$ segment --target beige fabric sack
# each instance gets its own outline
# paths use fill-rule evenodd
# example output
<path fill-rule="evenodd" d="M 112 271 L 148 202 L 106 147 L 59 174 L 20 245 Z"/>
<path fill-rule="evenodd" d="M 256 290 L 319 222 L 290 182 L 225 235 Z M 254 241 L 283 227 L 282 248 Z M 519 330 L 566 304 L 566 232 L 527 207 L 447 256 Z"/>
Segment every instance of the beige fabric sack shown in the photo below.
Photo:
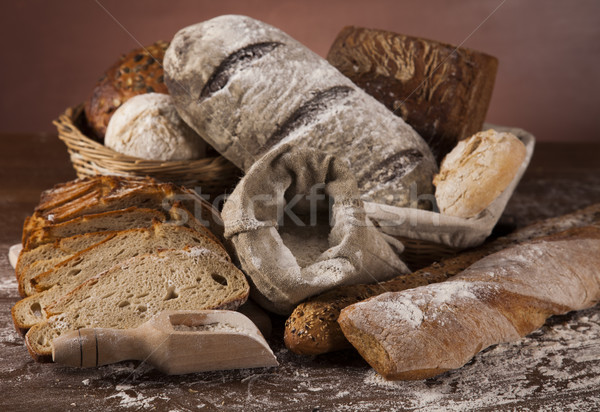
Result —
<path fill-rule="evenodd" d="M 315 150 L 284 144 L 267 154 L 254 164 L 225 203 L 222 213 L 225 229 L 225 237 L 231 239 L 241 266 L 251 280 L 253 298 L 264 308 L 279 314 L 287 314 L 304 299 L 341 285 L 382 281 L 409 271 L 397 254 L 403 249 L 401 244 L 379 232 L 367 218 L 354 177 L 342 160 Z"/>
<path fill-rule="evenodd" d="M 476 246 L 482 243 L 489 236 L 504 210 L 510 198 L 528 166 L 534 151 L 535 139 L 531 134 L 521 129 L 485 124 L 483 130 L 492 129 L 499 131 L 513 133 L 523 142 L 526 148 L 526 157 L 517 174 L 509 185 L 491 205 L 476 216 L 468 219 L 444 215 L 430 211 L 411 208 L 403 208 L 374 203 L 365 203 L 365 207 L 368 217 L 379 227 L 382 232 L 391 236 L 431 242 L 457 249 L 462 249 Z"/>

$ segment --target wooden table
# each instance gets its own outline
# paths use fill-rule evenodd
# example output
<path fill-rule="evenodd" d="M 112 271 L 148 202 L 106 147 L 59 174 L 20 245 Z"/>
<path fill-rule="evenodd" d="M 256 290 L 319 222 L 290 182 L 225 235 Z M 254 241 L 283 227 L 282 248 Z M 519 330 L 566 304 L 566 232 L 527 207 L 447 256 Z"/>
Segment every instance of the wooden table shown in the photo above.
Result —
<path fill-rule="evenodd" d="M 318 357 L 302 357 L 289 353 L 282 345 L 282 318 L 274 318 L 274 334 L 270 342 L 281 364 L 280 368 L 207 373 L 170 377 L 161 375 L 146 365 L 130 362 L 88 370 L 69 369 L 50 364 L 36 364 L 30 358 L 19 335 L 14 331 L 9 310 L 18 299 L 16 282 L 6 256 L 9 246 L 19 241 L 22 222 L 37 202 L 40 191 L 74 177 L 64 145 L 54 135 L 0 135 L 0 290 L 0 411 L 71 410 L 103 411 L 120 407 L 132 410 L 259 410 L 263 411 L 328 410 L 496 410 L 500 409 L 593 411 L 600 407 L 600 308 L 553 318 L 541 329 L 518 343 L 497 345 L 483 352 L 463 368 L 426 381 L 387 383 L 375 374 L 359 356 L 351 350 Z M 500 228 L 522 226 L 539 219 L 559 215 L 600 201 L 600 143 L 582 144 L 546 144 L 538 145 L 531 165 L 502 218 Z"/>

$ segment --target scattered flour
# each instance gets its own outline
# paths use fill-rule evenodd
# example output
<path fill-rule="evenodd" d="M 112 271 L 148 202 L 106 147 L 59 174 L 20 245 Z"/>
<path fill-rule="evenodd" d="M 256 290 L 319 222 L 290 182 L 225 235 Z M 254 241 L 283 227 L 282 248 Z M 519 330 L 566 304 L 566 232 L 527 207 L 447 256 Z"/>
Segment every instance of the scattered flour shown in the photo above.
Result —
<path fill-rule="evenodd" d="M 176 331 L 183 332 L 200 332 L 204 331 L 209 332 L 235 332 L 242 333 L 246 332 L 243 328 L 224 322 L 216 322 L 202 325 L 191 326 L 183 325 L 173 325 L 173 327 Z"/>
<path fill-rule="evenodd" d="M 135 390 L 134 386 L 130 385 L 117 385 L 115 389 L 119 392 L 107 397 L 108 399 L 115 398 L 120 398 L 119 406 L 126 408 L 147 409 L 154 408 L 153 402 L 158 399 L 169 401 L 171 399 L 165 395 L 146 396 L 143 394 Z"/>

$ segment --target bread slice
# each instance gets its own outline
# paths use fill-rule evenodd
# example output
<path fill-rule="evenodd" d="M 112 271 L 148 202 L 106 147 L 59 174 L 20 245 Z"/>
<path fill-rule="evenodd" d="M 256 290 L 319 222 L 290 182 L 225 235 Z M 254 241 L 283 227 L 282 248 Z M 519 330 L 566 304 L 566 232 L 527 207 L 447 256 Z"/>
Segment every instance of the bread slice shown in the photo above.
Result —
<path fill-rule="evenodd" d="M 97 176 L 81 178 L 55 185 L 53 188 L 43 191 L 40 196 L 40 202 L 35 211 L 43 211 L 51 209 L 82 197 L 91 193 L 97 193 L 103 196 L 107 196 L 131 188 L 158 183 L 155 179 L 148 177 L 123 177 L 103 175 L 97 175 Z"/>
<path fill-rule="evenodd" d="M 32 250 L 22 250 L 19 256 L 15 270 L 16 277 L 18 282 L 19 292 L 22 296 L 28 296 L 34 292 L 30 286 L 29 280 L 34 276 L 44 272 L 34 271 L 29 271 L 33 268 L 40 268 L 39 266 L 35 266 L 34 263 L 56 259 L 60 261 L 67 259 L 79 252 L 107 239 L 112 234 L 110 232 L 95 233 L 75 236 L 57 240 L 52 243 L 42 245 Z"/>
<path fill-rule="evenodd" d="M 169 183 L 158 183 L 151 179 L 140 179 L 109 176 L 98 176 L 90 179 L 80 179 L 60 185 L 42 194 L 41 201 L 33 215 L 26 219 L 23 230 L 23 242 L 24 246 L 32 232 L 47 225 L 61 223 L 85 215 L 107 212 L 134 207 L 155 209 L 163 213 L 168 212 L 174 204 L 179 204 L 186 209 L 204 225 L 209 227 L 222 240 L 223 225 L 218 212 L 205 200 L 195 192 Z"/>
<path fill-rule="evenodd" d="M 47 224 L 31 232 L 24 247 L 25 249 L 30 250 L 40 245 L 52 242 L 60 238 L 70 237 L 76 235 L 95 232 L 124 230 L 134 228 L 151 227 L 153 220 L 163 222 L 167 220 L 165 213 L 152 209 L 146 208 L 130 207 L 130 208 L 94 214 L 87 214 L 61 223 L 51 224 Z"/>
<path fill-rule="evenodd" d="M 249 286 L 242 272 L 227 260 L 209 250 L 199 247 L 194 247 L 183 250 L 169 250 L 134 257 L 83 283 L 50 308 L 51 318 L 32 327 L 26 335 L 26 343 L 32 357 L 39 361 L 50 361 L 52 352 L 51 341 L 64 332 L 86 327 L 105 328 L 134 328 L 140 325 L 161 311 L 172 309 L 198 310 L 207 309 L 225 309 L 234 310 L 247 300 L 249 290 Z"/>
<path fill-rule="evenodd" d="M 58 264 L 50 270 L 30 280 L 38 292 L 16 303 L 12 309 L 13 320 L 16 327 L 21 333 L 46 318 L 44 311 L 48 305 L 60 298 L 71 289 L 90 278 L 99 274 L 124 260 L 146 253 L 151 253 L 161 249 L 180 249 L 186 246 L 200 246 L 209 250 L 225 260 L 230 260 L 229 256 L 222 246 L 201 233 L 189 228 L 167 224 L 155 223 L 151 229 L 134 229 L 116 232 L 109 238 L 93 247 L 87 249 Z"/>
<path fill-rule="evenodd" d="M 107 212 L 91 215 L 86 215 L 62 223 L 46 226 L 33 232 L 28 241 L 29 248 L 36 241 L 45 242 L 58 240 L 59 236 L 77 232 L 96 231 L 110 229 L 124 229 L 149 227 L 156 221 L 165 222 L 171 224 L 184 226 L 196 230 L 220 244 L 218 238 L 211 232 L 190 212 L 179 202 L 175 202 L 169 211 L 168 217 L 163 213 L 152 209 L 138 208 L 134 207 L 117 211 Z M 28 296 L 36 292 L 31 288 L 31 279 L 52 267 L 46 265 L 31 265 L 25 266 L 21 265 L 17 267 L 17 277 L 19 285 L 19 290 L 22 296 Z M 71 253 L 64 255 L 59 253 L 57 257 L 70 258 L 73 254 Z M 53 249 L 46 247 L 40 250 L 46 252 Z M 27 254 L 28 248 L 24 248 L 23 255 Z M 45 257 L 37 255 L 37 261 Z M 110 236 L 110 232 L 105 232 L 105 236 Z M 43 259 L 48 264 L 49 259 Z M 42 267 L 46 269 L 40 271 Z M 54 264 L 59 263 L 55 260 Z"/>
<path fill-rule="evenodd" d="M 97 176 L 88 178 L 78 179 L 65 183 L 59 184 L 49 190 L 43 192 L 40 197 L 40 202 L 32 216 L 26 219 L 23 232 L 22 244 L 25 245 L 29 234 L 34 230 L 43 226 L 48 223 L 59 223 L 77 216 L 69 217 L 54 213 L 54 210 L 63 210 L 66 204 L 68 205 L 67 209 L 72 210 L 74 206 L 81 202 L 83 207 L 83 201 L 89 202 L 94 199 L 100 199 L 106 196 L 113 195 L 138 188 L 138 189 L 146 185 L 157 183 L 152 179 L 122 178 L 111 176 Z M 103 210 L 95 211 L 88 210 L 81 214 L 91 214 L 100 212 Z M 116 207 L 111 210 L 127 208 L 125 207 Z"/>

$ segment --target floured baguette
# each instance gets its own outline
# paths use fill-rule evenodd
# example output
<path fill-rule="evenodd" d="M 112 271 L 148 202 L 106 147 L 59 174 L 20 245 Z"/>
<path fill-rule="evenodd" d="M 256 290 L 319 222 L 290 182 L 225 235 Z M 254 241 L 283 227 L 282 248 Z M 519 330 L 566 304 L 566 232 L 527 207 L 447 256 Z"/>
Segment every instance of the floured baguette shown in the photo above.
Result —
<path fill-rule="evenodd" d="M 344 334 L 370 365 L 386 379 L 424 379 L 462 366 L 483 349 L 495 344 L 517 340 L 543 325 L 549 316 L 592 307 L 600 300 L 600 228 L 589 226 L 569 230 L 561 233 L 511 247 L 483 258 L 458 275 L 445 282 L 420 287 L 400 292 L 390 292 L 350 306 L 343 310 L 338 320 Z"/>
<path fill-rule="evenodd" d="M 46 318 L 45 310 L 48 305 L 60 298 L 71 289 L 90 278 L 97 275 L 122 261 L 141 254 L 154 252 L 161 249 L 180 249 L 186 246 L 198 246 L 207 249 L 224 260 L 230 260 L 229 256 L 222 246 L 211 239 L 196 231 L 185 227 L 156 223 L 149 229 L 132 229 L 113 233 L 108 239 L 94 246 L 74 255 L 67 260 L 61 262 L 48 271 L 39 275 L 30 281 L 37 292 L 18 302 L 12 308 L 13 321 L 17 330 L 23 332 Z"/>
<path fill-rule="evenodd" d="M 517 230 L 511 234 L 468 252 L 446 259 L 408 275 L 400 276 L 389 281 L 376 284 L 344 286 L 310 299 L 298 306 L 286 322 L 284 340 L 287 347 L 295 353 L 309 355 L 321 354 L 350 347 L 350 344 L 342 333 L 337 320 L 342 309 L 350 305 L 385 292 L 396 292 L 445 280 L 455 275 L 480 259 L 492 253 L 520 242 L 555 233 L 575 227 L 600 224 L 600 203 L 564 216 L 547 219 Z"/>
<path fill-rule="evenodd" d="M 39 361 L 49 361 L 51 357 L 51 340 L 67 331 L 86 327 L 109 328 L 135 328 L 161 311 L 172 309 L 199 310 L 206 309 L 224 309 L 233 310 L 240 306 L 248 298 L 249 286 L 244 275 L 233 264 L 210 251 L 199 247 L 194 247 L 183 250 L 168 250 L 153 254 L 146 254 L 132 258 L 89 280 L 78 287 L 50 308 L 53 317 L 32 327 L 26 335 L 26 343 L 32 357 Z"/>

